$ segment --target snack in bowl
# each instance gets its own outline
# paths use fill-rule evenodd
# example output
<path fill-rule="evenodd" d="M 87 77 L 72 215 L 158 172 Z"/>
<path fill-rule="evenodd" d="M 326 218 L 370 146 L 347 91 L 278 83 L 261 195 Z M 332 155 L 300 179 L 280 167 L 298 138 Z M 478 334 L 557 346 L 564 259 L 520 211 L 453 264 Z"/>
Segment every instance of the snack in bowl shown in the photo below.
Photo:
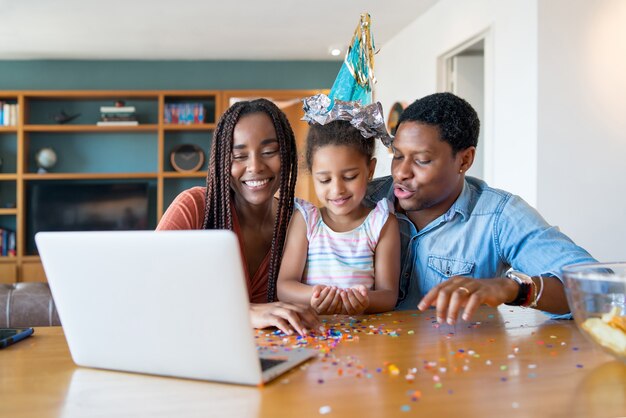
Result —
<path fill-rule="evenodd" d="M 626 355 L 626 316 L 622 316 L 618 315 L 620 310 L 615 305 L 609 313 L 605 314 L 600 318 L 587 318 L 582 324 L 582 328 L 588 332 L 596 341 L 604 347 L 609 349 L 620 355 Z"/>

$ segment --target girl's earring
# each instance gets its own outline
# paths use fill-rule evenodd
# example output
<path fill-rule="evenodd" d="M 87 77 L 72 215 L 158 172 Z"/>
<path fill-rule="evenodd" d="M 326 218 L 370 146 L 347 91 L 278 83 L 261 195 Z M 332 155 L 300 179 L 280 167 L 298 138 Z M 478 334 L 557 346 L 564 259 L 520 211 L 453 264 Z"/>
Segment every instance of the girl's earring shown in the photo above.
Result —
<path fill-rule="evenodd" d="M 459 173 L 463 173 L 463 170 L 461 169 L 460 168 Z"/>

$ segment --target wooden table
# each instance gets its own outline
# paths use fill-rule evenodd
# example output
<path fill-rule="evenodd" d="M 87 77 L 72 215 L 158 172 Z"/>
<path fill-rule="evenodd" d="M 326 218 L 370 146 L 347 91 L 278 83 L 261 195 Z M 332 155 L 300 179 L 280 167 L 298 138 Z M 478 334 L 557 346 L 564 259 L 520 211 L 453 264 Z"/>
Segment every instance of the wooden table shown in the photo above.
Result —
<path fill-rule="evenodd" d="M 593 347 L 578 331 L 573 321 L 554 321 L 535 311 L 502 307 L 497 310 L 482 307 L 471 323 L 461 322 L 455 327 L 434 324 L 434 312 L 398 312 L 370 316 L 325 318 L 328 326 L 335 324 L 334 339 L 309 338 L 308 345 L 320 349 L 320 357 L 294 370 L 261 389 L 255 388 L 79 368 L 73 364 L 61 328 L 37 328 L 33 337 L 0 351 L 0 415 L 13 417 L 174 416 L 318 417 L 322 415 L 348 417 L 426 416 L 475 417 L 597 417 L 626 416 L 626 366 Z M 257 333 L 259 344 L 295 344 L 295 338 L 282 338 L 266 331 Z"/>

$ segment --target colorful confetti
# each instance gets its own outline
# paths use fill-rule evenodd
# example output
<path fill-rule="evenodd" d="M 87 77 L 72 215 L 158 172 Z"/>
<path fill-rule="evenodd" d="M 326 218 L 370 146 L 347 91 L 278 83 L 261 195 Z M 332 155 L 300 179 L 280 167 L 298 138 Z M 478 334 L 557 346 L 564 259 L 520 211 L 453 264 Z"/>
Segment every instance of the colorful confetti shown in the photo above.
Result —
<path fill-rule="evenodd" d="M 470 380 L 470 373 L 481 373 L 505 383 L 510 381 L 523 384 L 526 379 L 538 379 L 537 371 L 553 357 L 565 355 L 572 343 L 555 333 L 551 335 L 539 329 L 513 322 L 507 327 L 514 327 L 524 338 L 507 340 L 481 337 L 470 340 L 473 346 L 459 346 L 457 332 L 461 335 L 473 332 L 462 327 L 457 328 L 437 323 L 435 317 L 419 314 L 411 314 L 427 322 L 419 326 L 440 328 L 430 333 L 439 340 L 441 349 L 436 351 L 437 355 L 431 358 L 421 358 L 417 348 L 413 358 L 398 358 L 378 359 L 378 364 L 364 364 L 357 356 L 339 356 L 335 350 L 343 343 L 358 343 L 359 338 L 379 338 L 390 337 L 397 340 L 410 337 L 411 344 L 421 344 L 414 336 L 420 332 L 416 329 L 403 329 L 403 320 L 397 320 L 394 312 L 360 317 L 347 317 L 337 316 L 323 320 L 326 331 L 305 336 L 287 335 L 279 331 L 258 330 L 255 335 L 259 349 L 278 353 L 306 347 L 318 350 L 318 361 L 304 364 L 300 369 L 305 370 L 310 367 L 314 372 L 313 382 L 330 386 L 339 379 L 392 379 L 403 376 L 407 395 L 404 402 L 416 402 L 442 389 L 449 395 L 459 394 L 467 396 L 465 386 L 450 388 L 451 384 L 458 383 L 457 373 L 466 373 Z M 478 321 L 470 323 L 470 328 L 491 326 L 490 321 Z M 331 407 L 326 405 L 319 408 L 319 413 L 323 415 L 332 413 Z M 410 404 L 399 404 L 401 411 L 408 412 L 412 409 Z M 520 403 L 509 399 L 509 403 L 513 409 L 521 408 Z M 584 368 L 579 359 L 571 365 L 578 369 Z M 491 358 L 486 359 L 482 348 L 486 348 Z M 550 368 L 538 374 L 544 376 L 550 374 Z M 290 384 L 290 379 L 281 379 L 281 384 Z M 571 350 L 578 351 L 580 347 L 572 346 Z M 425 391 L 416 390 L 414 386 L 420 387 Z M 499 324 L 507 322 L 497 318 Z M 361 382 L 369 384 L 378 384 L 378 382 Z"/>

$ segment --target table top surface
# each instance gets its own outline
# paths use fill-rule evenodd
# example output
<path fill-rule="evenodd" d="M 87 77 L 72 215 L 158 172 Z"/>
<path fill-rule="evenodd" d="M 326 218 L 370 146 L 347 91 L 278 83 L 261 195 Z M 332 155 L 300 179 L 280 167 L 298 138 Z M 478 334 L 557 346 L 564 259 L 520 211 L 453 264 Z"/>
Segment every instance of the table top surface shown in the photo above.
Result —
<path fill-rule="evenodd" d="M 136 416 L 227 416 L 231 417 L 332 416 L 403 416 L 420 415 L 477 417 L 558 416 L 626 416 L 626 365 L 613 359 L 586 340 L 573 321 L 555 321 L 536 311 L 506 307 L 496 309 L 482 307 L 470 322 L 461 321 L 455 326 L 437 325 L 432 310 L 424 313 L 409 311 L 355 317 L 337 316 L 323 318 L 331 332 L 330 338 L 309 337 L 305 344 L 319 351 L 319 356 L 261 388 L 89 369 L 73 364 L 61 327 L 37 328 L 33 336 L 0 351 L 0 402 L 3 414 L 14 417 L 29 416 L 45 417 Z M 304 341 L 262 330 L 256 332 L 259 345 L 293 346 Z"/>

